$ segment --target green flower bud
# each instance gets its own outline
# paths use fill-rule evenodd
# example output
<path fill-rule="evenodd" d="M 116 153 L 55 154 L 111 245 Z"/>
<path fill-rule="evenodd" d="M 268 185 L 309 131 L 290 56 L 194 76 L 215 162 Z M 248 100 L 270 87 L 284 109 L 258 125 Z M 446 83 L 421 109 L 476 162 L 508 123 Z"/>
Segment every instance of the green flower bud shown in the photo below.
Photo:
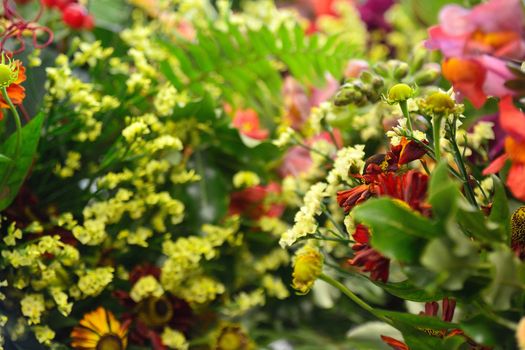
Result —
<path fill-rule="evenodd" d="M 403 83 L 399 83 L 393 86 L 392 86 L 388 92 L 388 98 L 389 102 L 394 103 L 408 100 L 410 98 L 414 95 L 414 90 L 408 85 Z"/>
<path fill-rule="evenodd" d="M 403 62 L 397 62 L 396 66 L 395 66 L 393 75 L 395 80 L 400 80 L 405 77 L 408 73 L 409 71 L 409 67 L 407 63 Z"/>
<path fill-rule="evenodd" d="M 6 62 L 6 57 L 2 53 L 0 64 L 0 88 L 7 88 L 18 79 L 18 66 L 8 58 Z"/>
<path fill-rule="evenodd" d="M 376 64 L 375 64 L 373 68 L 376 73 L 383 77 L 388 77 L 389 75 L 389 68 L 386 63 L 381 62 Z"/>
<path fill-rule="evenodd" d="M 428 114 L 434 116 L 439 116 L 453 114 L 458 114 L 462 112 L 462 108 L 456 105 L 455 101 L 453 100 L 451 96 L 446 93 L 438 91 L 433 93 L 420 102 L 420 108 L 424 110 Z"/>
<path fill-rule="evenodd" d="M 419 72 L 415 74 L 414 78 L 414 82 L 418 85 L 420 86 L 429 85 L 436 81 L 440 75 L 440 71 L 437 69 L 435 69 L 430 68 Z"/>

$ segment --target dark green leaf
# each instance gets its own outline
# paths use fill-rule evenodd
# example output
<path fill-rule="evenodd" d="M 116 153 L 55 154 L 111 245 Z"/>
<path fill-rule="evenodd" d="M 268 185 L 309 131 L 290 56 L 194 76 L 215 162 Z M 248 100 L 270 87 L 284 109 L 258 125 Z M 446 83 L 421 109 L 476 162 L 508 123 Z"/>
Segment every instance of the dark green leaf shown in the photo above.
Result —
<path fill-rule="evenodd" d="M 40 113 L 22 128 L 22 142 L 20 156 L 17 160 L 12 172 L 8 174 L 9 163 L 0 162 L 0 173 L 4 183 L 4 187 L 0 189 L 0 211 L 8 207 L 17 194 L 32 164 L 34 156 L 36 152 L 40 136 L 42 125 L 45 117 L 43 113 Z M 15 154 L 16 134 L 12 133 L 3 145 L 0 146 L 1 153 L 11 155 Z"/>
<path fill-rule="evenodd" d="M 497 176 L 493 176 L 494 189 L 494 193 L 493 202 L 491 210 L 489 217 L 490 221 L 497 223 L 500 227 L 500 231 L 502 235 L 504 242 L 510 243 L 510 212 L 507 198 L 504 186 L 501 181 Z"/>

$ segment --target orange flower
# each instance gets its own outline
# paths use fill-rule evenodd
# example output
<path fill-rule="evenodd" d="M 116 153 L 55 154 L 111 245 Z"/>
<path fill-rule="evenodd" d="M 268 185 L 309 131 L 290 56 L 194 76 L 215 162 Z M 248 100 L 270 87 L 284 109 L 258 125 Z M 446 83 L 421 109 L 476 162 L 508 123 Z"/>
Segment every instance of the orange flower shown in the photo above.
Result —
<path fill-rule="evenodd" d="M 483 88 L 486 72 L 484 67 L 478 62 L 472 59 L 455 58 L 451 58 L 444 61 L 442 65 L 442 71 L 445 78 L 451 82 L 455 89 L 469 99 L 476 108 L 480 108 L 485 102 L 487 98 Z"/>
<path fill-rule="evenodd" d="M 74 349 L 87 350 L 124 350 L 127 346 L 127 331 L 129 323 L 121 324 L 111 312 L 99 306 L 95 311 L 85 314 L 78 326 L 74 328 L 71 334 L 72 341 L 71 345 Z"/>
<path fill-rule="evenodd" d="M 25 88 L 19 85 L 26 80 L 25 68 L 19 60 L 14 60 L 9 66 L 2 63 L 2 66 L 11 67 L 11 70 L 18 71 L 18 75 L 15 81 L 10 84 L 6 89 L 9 97 L 14 105 L 21 105 L 25 97 Z M 2 109 L 10 108 L 7 102 L 0 93 L 0 121 L 3 117 Z"/>

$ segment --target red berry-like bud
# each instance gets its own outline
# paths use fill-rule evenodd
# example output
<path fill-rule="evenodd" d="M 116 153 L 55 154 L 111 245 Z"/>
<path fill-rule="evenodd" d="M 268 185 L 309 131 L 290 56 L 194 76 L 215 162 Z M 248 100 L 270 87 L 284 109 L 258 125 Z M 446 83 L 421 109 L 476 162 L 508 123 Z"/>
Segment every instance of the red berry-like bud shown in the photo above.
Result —
<path fill-rule="evenodd" d="M 56 0 L 42 0 L 42 3 L 44 6 L 52 8 L 52 7 L 56 7 Z"/>
<path fill-rule="evenodd" d="M 86 30 L 92 30 L 94 26 L 94 20 L 92 15 L 87 15 L 86 17 L 85 15 L 83 26 Z"/>
<path fill-rule="evenodd" d="M 65 24 L 74 29 L 79 29 L 83 28 L 84 24 L 85 17 L 87 16 L 87 11 L 85 7 L 79 4 L 74 3 L 69 5 L 64 9 L 62 14 L 62 18 Z"/>
<path fill-rule="evenodd" d="M 74 0 L 54 0 L 55 5 L 53 5 L 62 11 L 69 5 L 77 2 Z"/>

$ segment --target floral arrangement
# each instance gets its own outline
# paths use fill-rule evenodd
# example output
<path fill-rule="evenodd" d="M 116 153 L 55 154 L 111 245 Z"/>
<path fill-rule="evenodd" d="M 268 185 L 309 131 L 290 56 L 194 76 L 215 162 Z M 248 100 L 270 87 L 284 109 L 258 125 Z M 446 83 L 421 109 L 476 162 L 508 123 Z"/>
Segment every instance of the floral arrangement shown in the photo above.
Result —
<path fill-rule="evenodd" d="M 339 349 L 453 350 L 458 349 L 525 349 L 524 278 L 525 238 L 525 73 L 524 5 L 520 0 L 452 1 L 375 0 L 219 1 L 203 0 L 90 0 L 3 0 L 0 63 L 0 231 L 0 349 L 160 350 Z"/>

